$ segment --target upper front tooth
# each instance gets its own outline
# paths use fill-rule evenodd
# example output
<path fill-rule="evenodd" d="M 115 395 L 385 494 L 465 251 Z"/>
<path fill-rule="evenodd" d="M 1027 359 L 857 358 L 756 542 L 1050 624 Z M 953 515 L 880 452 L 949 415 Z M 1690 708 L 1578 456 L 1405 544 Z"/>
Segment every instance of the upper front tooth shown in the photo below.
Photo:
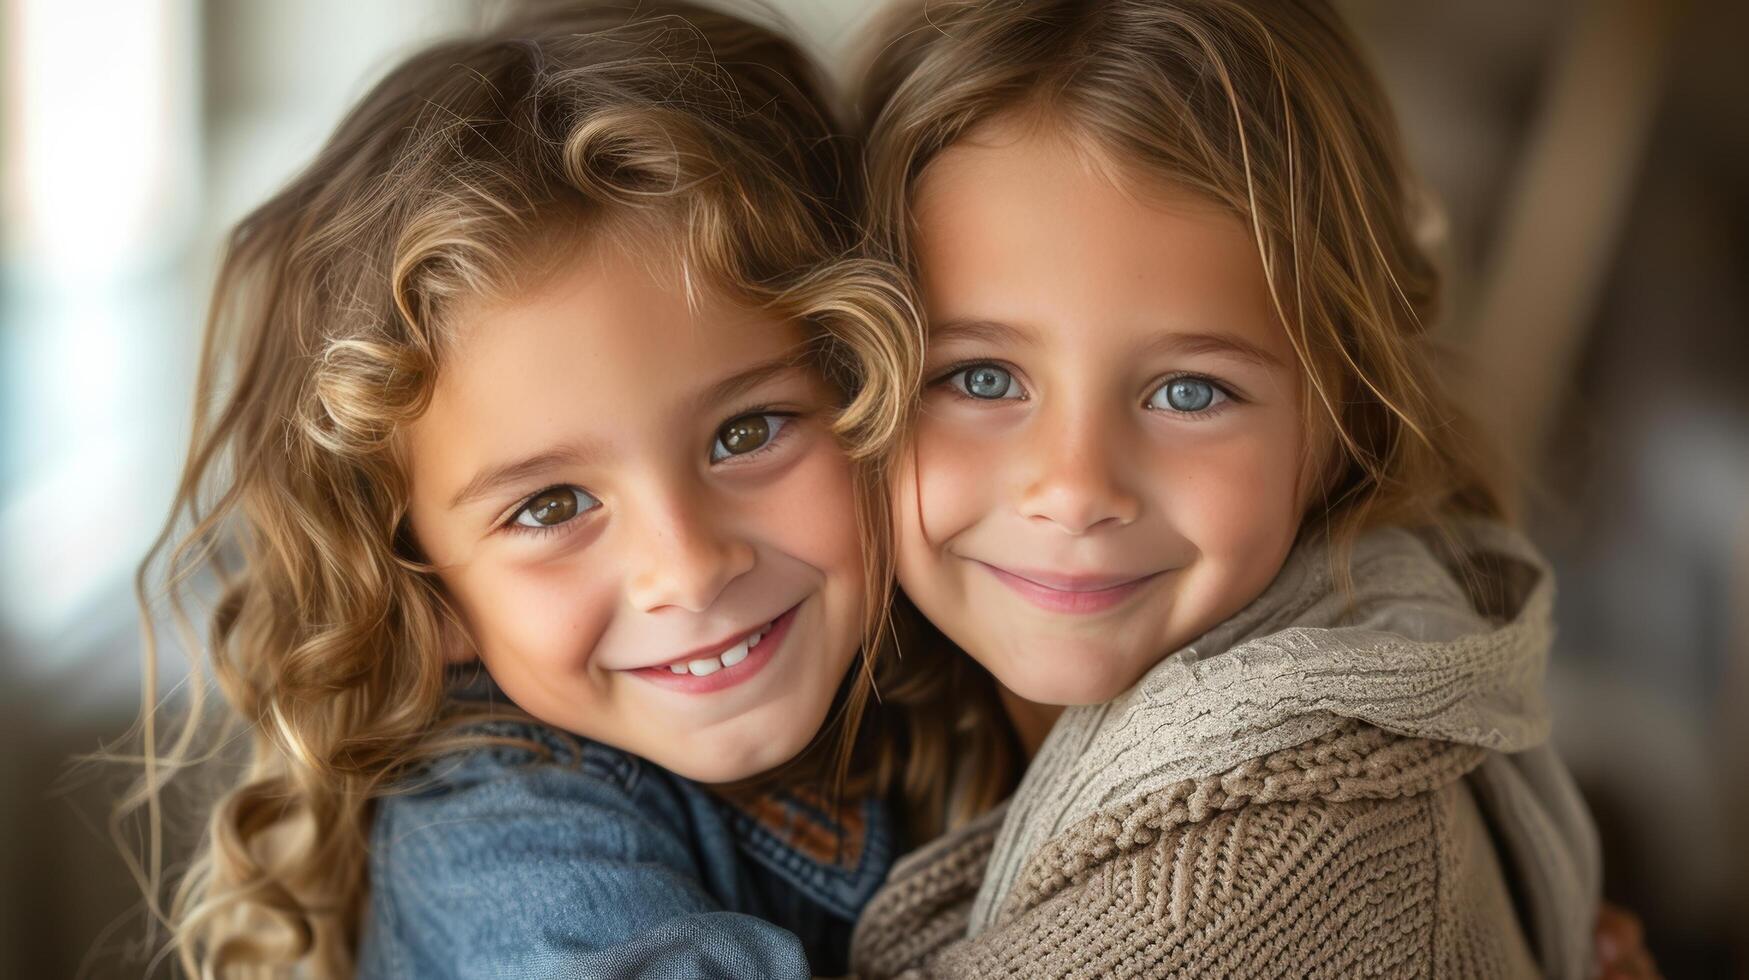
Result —
<path fill-rule="evenodd" d="M 732 667 L 746 659 L 751 641 L 743 641 L 720 655 L 720 662 L 723 667 Z"/>
<path fill-rule="evenodd" d="M 713 673 L 722 668 L 723 664 L 715 657 L 691 660 L 687 664 L 687 669 L 695 676 L 705 676 Z"/>
<path fill-rule="evenodd" d="M 688 670 L 687 666 L 680 664 L 672 664 L 670 667 L 671 672 L 677 674 L 686 674 Z"/>

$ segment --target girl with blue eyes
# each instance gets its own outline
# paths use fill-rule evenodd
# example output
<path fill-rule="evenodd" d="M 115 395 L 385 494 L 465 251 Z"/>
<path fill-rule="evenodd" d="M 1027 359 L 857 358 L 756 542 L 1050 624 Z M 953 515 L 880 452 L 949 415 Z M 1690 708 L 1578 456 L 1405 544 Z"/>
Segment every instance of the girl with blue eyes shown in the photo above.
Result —
<path fill-rule="evenodd" d="M 832 130 L 813 68 L 789 41 L 730 15 L 646 1 L 635 10 L 565 4 L 414 55 L 368 93 L 309 167 L 234 231 L 215 292 L 193 444 L 164 558 L 173 590 L 210 574 L 219 584 L 207 648 L 224 726 L 209 726 L 197 696 L 179 736 L 156 740 L 147 713 L 146 782 L 123 806 L 158 810 L 163 775 L 200 758 L 205 734 L 248 756 L 210 812 L 195 859 L 162 908 L 157 840 L 137 867 L 189 976 L 291 974 L 331 977 L 795 977 L 843 972 L 851 924 L 897 849 L 884 789 L 919 790 L 883 728 L 857 727 L 874 676 L 891 669 L 872 643 L 889 588 L 882 452 L 915 388 L 920 345 L 901 278 L 854 252 L 854 162 Z M 889 714 L 914 703 L 921 719 L 952 714 L 893 685 Z"/>
<path fill-rule="evenodd" d="M 1009 799 L 906 861 L 863 913 L 851 956 L 860 977 L 1588 976 L 1600 892 L 1597 842 L 1584 806 L 1551 748 L 1541 682 L 1551 637 L 1549 568 L 1510 524 L 1499 479 L 1435 378 L 1427 333 L 1438 280 L 1421 242 L 1387 102 L 1335 14 L 1324 2 L 1248 4 L 1221 0 L 932 0 L 883 40 L 865 94 L 875 235 L 917 278 L 928 325 L 921 407 L 892 484 L 909 652 L 952 643 L 988 671 L 1028 765 Z"/>
<path fill-rule="evenodd" d="M 1148 402 L 1148 407 L 1182 414 L 1200 412 L 1215 403 L 1217 397 L 1228 397 L 1213 379 L 1190 376 L 1182 376 L 1168 381 L 1155 390 Z M 1021 388 L 1007 369 L 994 364 L 982 364 L 973 367 L 954 370 L 946 379 L 957 389 L 969 397 L 982 400 L 996 400 L 1021 397 Z"/>

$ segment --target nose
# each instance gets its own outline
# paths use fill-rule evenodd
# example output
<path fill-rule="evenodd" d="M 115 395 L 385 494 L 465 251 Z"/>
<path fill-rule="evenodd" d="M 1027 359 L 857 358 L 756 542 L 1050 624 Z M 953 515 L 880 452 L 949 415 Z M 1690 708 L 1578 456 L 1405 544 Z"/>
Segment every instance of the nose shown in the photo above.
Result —
<path fill-rule="evenodd" d="M 634 525 L 636 533 L 628 548 L 633 558 L 632 574 L 628 577 L 628 597 L 634 606 L 645 612 L 655 612 L 667 607 L 702 613 L 712 605 L 730 583 L 753 568 L 755 557 L 753 546 L 713 513 L 708 501 L 694 497 L 673 495 L 646 500 Z"/>
<path fill-rule="evenodd" d="M 1021 515 L 1030 521 L 1049 524 L 1069 534 L 1082 535 L 1102 528 L 1126 526 L 1136 520 L 1141 508 L 1140 498 L 1126 487 L 1124 477 L 1125 450 L 1119 431 L 1122 423 L 1088 407 L 1041 416 L 1026 434 L 1026 458 L 1017 502 Z"/>

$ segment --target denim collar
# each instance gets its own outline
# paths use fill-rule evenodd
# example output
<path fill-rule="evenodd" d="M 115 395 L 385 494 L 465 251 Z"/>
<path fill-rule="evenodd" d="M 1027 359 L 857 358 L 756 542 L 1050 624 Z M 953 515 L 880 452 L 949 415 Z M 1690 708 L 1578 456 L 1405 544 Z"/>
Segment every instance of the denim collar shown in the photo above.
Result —
<path fill-rule="evenodd" d="M 702 784 L 690 783 L 713 799 L 741 853 L 840 919 L 853 922 L 885 879 L 896 847 L 892 817 L 885 801 L 877 796 L 847 797 L 835 802 L 808 788 L 774 790 L 756 797 L 733 801 L 713 793 Z M 450 696 L 466 702 L 512 703 L 478 663 L 452 668 L 449 679 Z"/>
<path fill-rule="evenodd" d="M 719 806 L 742 853 L 841 919 L 853 921 L 886 878 L 895 846 L 891 817 L 885 802 L 876 796 L 848 797 L 835 803 L 815 791 L 800 788 L 777 791 L 752 799 L 734 802 L 718 797 Z"/>

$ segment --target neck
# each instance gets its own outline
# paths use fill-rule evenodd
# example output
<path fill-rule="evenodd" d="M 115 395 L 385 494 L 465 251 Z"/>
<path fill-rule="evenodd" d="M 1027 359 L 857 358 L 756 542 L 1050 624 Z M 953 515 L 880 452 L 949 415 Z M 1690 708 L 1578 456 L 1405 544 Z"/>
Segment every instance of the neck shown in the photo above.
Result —
<path fill-rule="evenodd" d="M 1049 732 L 1065 708 L 1060 705 L 1044 704 L 1027 700 L 998 683 L 999 697 L 1028 762 L 1034 758 Z"/>

